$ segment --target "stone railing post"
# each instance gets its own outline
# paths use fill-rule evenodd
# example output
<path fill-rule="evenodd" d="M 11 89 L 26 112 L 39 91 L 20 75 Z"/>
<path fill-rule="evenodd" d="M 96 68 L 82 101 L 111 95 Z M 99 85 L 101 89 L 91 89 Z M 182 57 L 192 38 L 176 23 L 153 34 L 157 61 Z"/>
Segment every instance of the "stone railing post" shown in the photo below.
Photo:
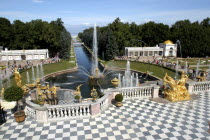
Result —
<path fill-rule="evenodd" d="M 186 86 L 188 90 L 189 93 L 191 94 L 193 92 L 194 84 L 192 83 L 187 83 Z"/>
<path fill-rule="evenodd" d="M 159 89 L 160 87 L 156 85 L 153 85 L 152 90 L 152 98 L 158 98 L 159 96 Z"/>
<path fill-rule="evenodd" d="M 100 107 L 100 102 L 97 102 L 93 103 L 89 106 L 91 106 L 90 111 L 92 117 L 96 117 L 96 116 L 100 115 L 101 110 Z"/>
<path fill-rule="evenodd" d="M 46 123 L 48 122 L 48 112 L 47 108 L 42 108 L 44 109 L 40 109 L 36 110 L 36 116 L 37 122 Z"/>

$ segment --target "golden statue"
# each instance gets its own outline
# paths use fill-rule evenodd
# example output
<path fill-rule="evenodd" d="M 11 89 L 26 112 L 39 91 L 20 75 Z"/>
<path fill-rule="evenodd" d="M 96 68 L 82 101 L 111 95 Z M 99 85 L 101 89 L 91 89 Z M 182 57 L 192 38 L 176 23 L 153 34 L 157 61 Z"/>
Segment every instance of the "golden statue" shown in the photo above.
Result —
<path fill-rule="evenodd" d="M 80 85 L 76 87 L 75 95 L 76 94 L 77 95 L 81 93 L 80 88 L 82 85 L 81 83 Z"/>
<path fill-rule="evenodd" d="M 3 100 L 4 98 L 4 88 L 2 88 L 1 92 L 1 96 Z"/>
<path fill-rule="evenodd" d="M 97 79 L 99 75 L 98 74 L 99 69 L 97 67 L 95 70 L 96 77 Z"/>
<path fill-rule="evenodd" d="M 170 87 L 164 89 L 164 94 L 166 99 L 168 99 L 168 100 L 173 102 L 186 100 L 190 100 L 190 95 L 185 85 L 188 78 L 188 76 L 183 73 L 185 72 L 182 72 L 181 79 L 177 81 L 176 81 L 171 77 L 167 75 L 167 72 L 166 74 L 163 80 L 164 80 L 164 86 L 165 88 L 167 83 Z"/>
<path fill-rule="evenodd" d="M 18 87 L 21 87 L 22 83 L 21 77 L 16 67 L 14 70 L 14 72 L 15 80 Z"/>
<path fill-rule="evenodd" d="M 90 93 L 93 98 L 93 101 L 95 101 L 98 96 L 98 94 L 95 88 L 93 87 L 94 88 L 90 91 L 92 92 Z"/>
<path fill-rule="evenodd" d="M 57 87 L 56 86 L 52 86 L 54 87 L 50 87 L 52 88 L 50 89 L 55 96 L 57 93 Z"/>

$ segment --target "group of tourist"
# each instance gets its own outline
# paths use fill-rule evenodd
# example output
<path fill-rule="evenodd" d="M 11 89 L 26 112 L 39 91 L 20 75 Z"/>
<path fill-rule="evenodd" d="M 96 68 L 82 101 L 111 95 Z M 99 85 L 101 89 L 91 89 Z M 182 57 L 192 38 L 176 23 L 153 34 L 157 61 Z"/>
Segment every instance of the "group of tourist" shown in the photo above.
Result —
<path fill-rule="evenodd" d="M 13 75 L 14 71 L 14 70 L 16 67 L 18 71 L 25 70 L 23 69 L 28 69 L 34 66 L 41 65 L 49 64 L 53 63 L 57 63 L 60 62 L 60 58 L 56 57 L 54 57 L 50 59 L 40 60 L 33 60 L 21 61 L 17 61 L 15 60 L 6 62 L 8 67 L 7 69 L 5 65 L 5 69 L 2 69 L 0 72 L 0 79 L 3 79 L 8 77 L 9 76 Z M 8 70 L 8 74 L 7 72 Z"/>

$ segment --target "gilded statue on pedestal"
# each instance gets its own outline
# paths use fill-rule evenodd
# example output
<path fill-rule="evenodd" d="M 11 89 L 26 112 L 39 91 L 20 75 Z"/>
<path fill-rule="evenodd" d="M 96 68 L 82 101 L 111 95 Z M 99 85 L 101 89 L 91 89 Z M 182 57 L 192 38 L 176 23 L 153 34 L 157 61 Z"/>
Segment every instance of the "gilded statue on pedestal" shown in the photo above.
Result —
<path fill-rule="evenodd" d="M 188 78 L 188 76 L 183 73 L 185 72 L 182 72 L 181 79 L 177 81 L 176 81 L 171 77 L 167 75 L 167 72 L 166 74 L 163 80 L 164 80 L 164 86 L 166 87 L 166 83 L 167 84 L 171 87 L 164 88 L 164 92 L 165 98 L 169 100 L 170 101 L 174 102 L 179 101 L 190 100 L 190 95 L 185 85 Z"/>
<path fill-rule="evenodd" d="M 21 77 L 16 67 L 14 70 L 14 72 L 15 80 L 18 87 L 21 87 L 22 83 Z"/>

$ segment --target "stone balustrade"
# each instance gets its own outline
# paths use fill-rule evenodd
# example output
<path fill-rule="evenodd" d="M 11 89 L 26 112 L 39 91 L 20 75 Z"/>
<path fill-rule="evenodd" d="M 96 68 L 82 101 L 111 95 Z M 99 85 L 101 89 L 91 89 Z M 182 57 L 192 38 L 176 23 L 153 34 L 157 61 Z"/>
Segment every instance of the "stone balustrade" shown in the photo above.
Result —
<path fill-rule="evenodd" d="M 53 105 L 47 106 L 48 118 L 48 122 L 56 121 L 61 120 L 65 120 L 81 118 L 89 118 L 90 116 L 90 103 L 79 103 L 77 104 L 61 105 Z"/>
<path fill-rule="evenodd" d="M 120 92 L 124 97 L 125 98 L 137 98 L 152 97 L 158 97 L 159 91 L 159 86 L 153 85 L 151 86 L 146 86 L 138 87 L 134 87 L 122 88 L 121 87 Z"/>
<path fill-rule="evenodd" d="M 210 81 L 205 81 L 203 82 L 188 82 L 187 85 L 188 90 L 190 93 L 197 92 L 206 91 L 210 91 Z"/>
<path fill-rule="evenodd" d="M 108 96 L 110 95 L 108 94 L 106 94 L 101 98 L 97 100 L 100 102 L 100 110 L 103 111 L 106 109 L 107 109 L 107 108 L 109 105 L 109 101 L 107 100 L 109 100 Z"/>
<path fill-rule="evenodd" d="M 101 114 L 102 111 L 106 110 L 111 103 L 113 99 L 114 99 L 116 94 L 121 93 L 122 93 L 125 98 L 133 97 L 134 98 L 151 97 L 156 98 L 154 97 L 158 97 L 159 86 L 155 85 L 150 85 L 152 86 L 131 87 L 127 88 L 122 88 L 108 89 L 104 90 L 104 96 L 99 99 L 96 100 L 96 102 L 78 103 L 69 104 L 61 105 L 51 105 L 45 104 L 41 106 L 30 101 L 30 96 L 26 97 L 26 106 L 25 111 L 28 116 L 35 118 L 37 122 L 41 122 L 44 123 L 58 121 L 64 120 L 79 119 L 86 118 L 95 117 Z"/>

